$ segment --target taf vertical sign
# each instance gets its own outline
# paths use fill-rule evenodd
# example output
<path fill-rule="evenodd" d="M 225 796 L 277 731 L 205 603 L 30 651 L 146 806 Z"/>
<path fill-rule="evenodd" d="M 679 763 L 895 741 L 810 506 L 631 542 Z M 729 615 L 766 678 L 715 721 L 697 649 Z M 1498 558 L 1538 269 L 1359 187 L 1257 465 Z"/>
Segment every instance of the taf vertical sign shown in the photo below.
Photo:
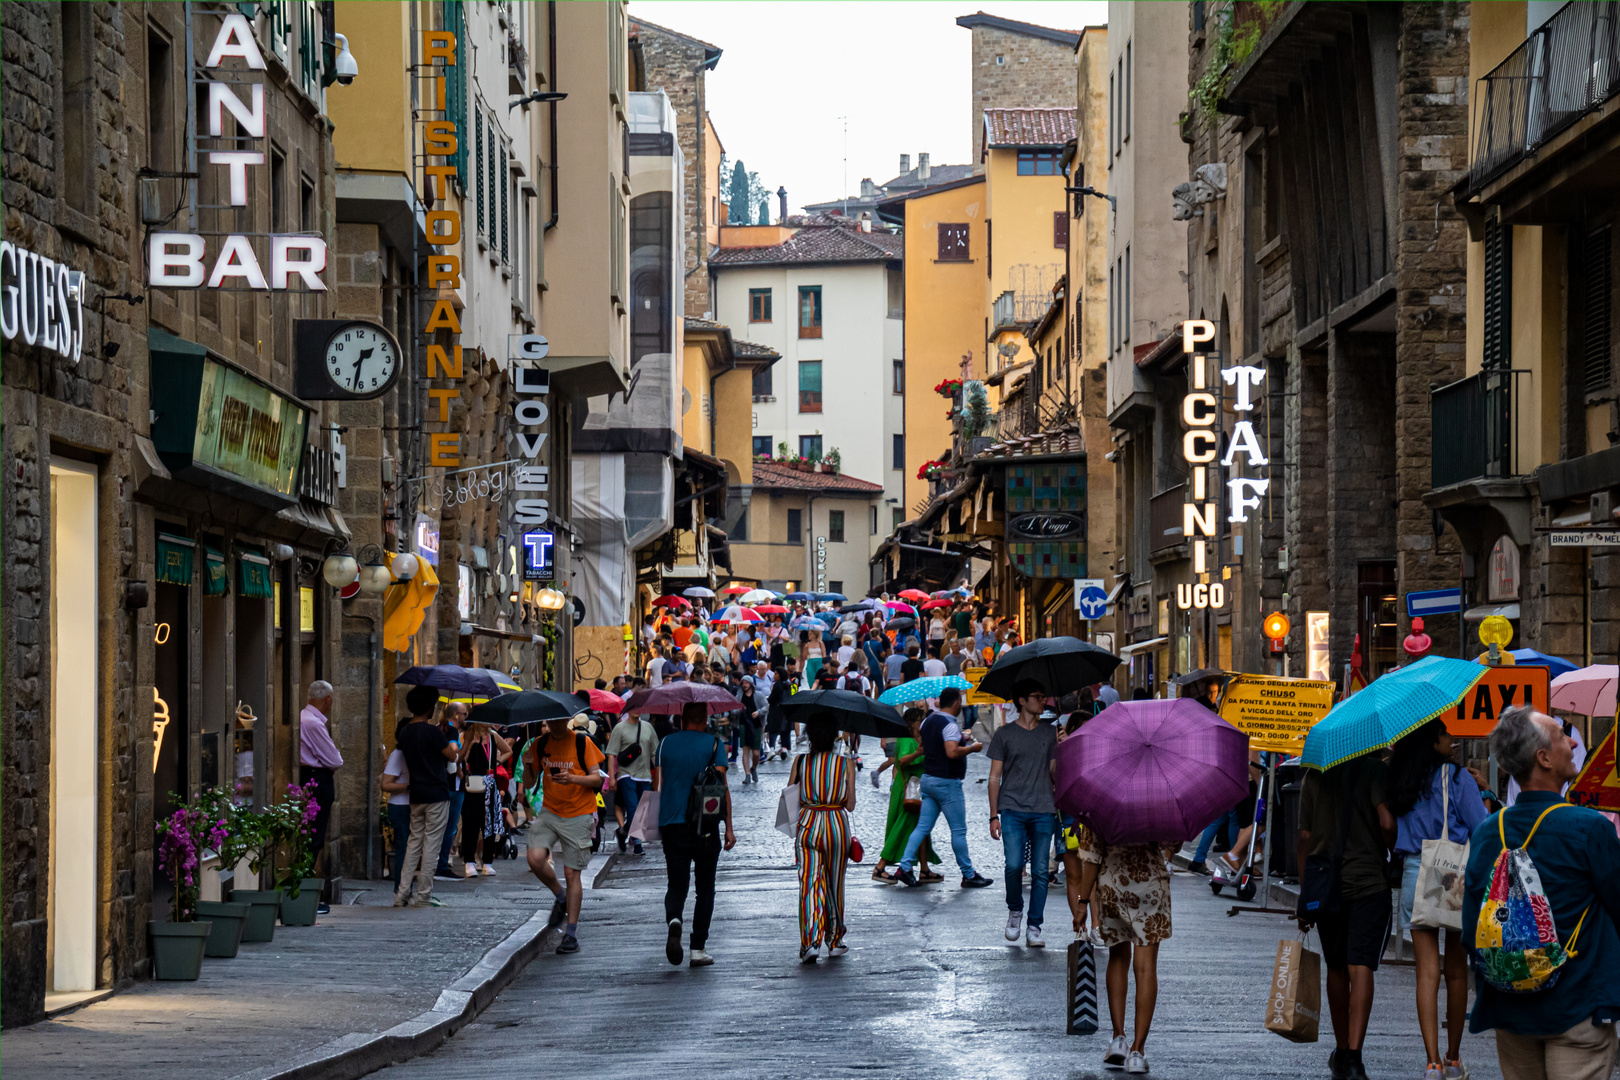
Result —
<path fill-rule="evenodd" d="M 523 580 L 528 581 L 554 581 L 554 552 L 555 538 L 553 532 L 546 530 L 534 530 L 522 534 Z"/>

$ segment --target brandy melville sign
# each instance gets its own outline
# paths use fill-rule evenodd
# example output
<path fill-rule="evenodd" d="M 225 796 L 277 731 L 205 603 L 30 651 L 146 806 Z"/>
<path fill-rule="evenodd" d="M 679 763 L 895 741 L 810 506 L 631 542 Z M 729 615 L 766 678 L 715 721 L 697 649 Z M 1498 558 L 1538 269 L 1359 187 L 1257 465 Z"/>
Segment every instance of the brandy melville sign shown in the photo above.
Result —
<path fill-rule="evenodd" d="M 1222 485 L 1210 482 L 1210 470 L 1216 463 L 1232 472 L 1226 482 L 1228 523 L 1247 522 L 1249 509 L 1257 509 L 1270 484 L 1269 479 L 1237 475 L 1245 466 L 1261 470 L 1269 466 L 1249 415 L 1255 409 L 1256 391 L 1267 375 L 1263 367 L 1241 366 L 1223 369 L 1198 347 L 1215 339 L 1215 325 L 1212 321 L 1189 319 L 1182 324 L 1183 350 L 1188 356 L 1191 389 L 1182 401 L 1183 456 L 1190 469 L 1190 498 L 1183 509 L 1183 535 L 1189 543 L 1195 575 L 1210 575 L 1210 546 L 1216 539 Z M 1226 591 L 1221 581 L 1177 584 L 1178 607 L 1219 609 L 1225 605 Z M 1221 456 L 1221 403 L 1216 394 L 1223 384 L 1234 392 L 1233 409 L 1240 418 L 1234 423 L 1225 454 Z"/>
<path fill-rule="evenodd" d="M 260 251 L 255 251 L 249 234 L 212 235 L 157 230 L 149 235 L 147 250 L 147 285 L 166 288 L 239 288 L 280 291 L 301 286 L 310 291 L 327 291 L 320 277 L 327 263 L 326 240 L 307 234 L 272 234 Z M 234 146 L 267 138 L 265 84 L 199 78 L 198 136 Z M 266 65 L 246 16 L 234 11 L 225 15 L 202 69 L 219 72 L 230 59 L 240 60 L 251 71 L 264 72 Z M 264 150 L 232 149 L 199 152 L 199 168 L 225 169 L 231 208 L 248 205 L 248 166 L 265 166 Z M 226 112 L 230 114 L 235 135 L 227 136 Z"/>

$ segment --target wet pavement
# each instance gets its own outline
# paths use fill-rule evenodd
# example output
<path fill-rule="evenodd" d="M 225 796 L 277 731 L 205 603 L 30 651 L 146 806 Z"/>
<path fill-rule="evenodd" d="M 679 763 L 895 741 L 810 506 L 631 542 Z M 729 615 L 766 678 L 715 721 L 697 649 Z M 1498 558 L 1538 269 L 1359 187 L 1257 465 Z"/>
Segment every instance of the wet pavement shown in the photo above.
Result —
<path fill-rule="evenodd" d="M 761 785 L 734 786 L 739 844 L 722 858 L 715 921 L 708 947 L 717 960 L 709 969 L 672 968 L 663 956 L 663 864 L 655 846 L 643 858 L 619 858 L 598 888 L 586 892 L 578 955 L 542 955 L 474 1022 L 434 1053 L 393 1068 L 387 1075 L 451 1078 L 499 1075 L 698 1077 L 1084 1077 L 1122 1075 L 1100 1065 L 1109 1029 L 1087 1037 L 1064 1034 L 1066 946 L 1072 937 L 1062 892 L 1054 889 L 1046 918 L 1049 946 L 1038 951 L 1005 942 L 1001 844 L 989 841 L 984 758 L 971 758 L 967 784 L 971 851 L 978 870 L 998 880 L 993 888 L 966 892 L 957 884 L 943 821 L 936 828 L 946 882 L 914 890 L 869 880 L 888 804 L 888 786 L 874 792 L 863 774 L 854 827 L 870 854 L 847 878 L 848 957 L 798 965 L 796 891 L 791 842 L 771 827 L 787 764 L 762 766 Z M 1178 872 L 1172 878 L 1174 934 L 1161 948 L 1159 1004 L 1147 1050 L 1153 1076 L 1208 1079 L 1325 1077 L 1332 1039 L 1324 1016 L 1324 1042 L 1296 1046 L 1263 1029 L 1263 1004 L 1278 941 L 1292 926 L 1282 916 L 1226 913 L 1233 899 L 1211 897 L 1206 878 Z M 1380 973 L 1365 1057 L 1372 1078 L 1421 1077 L 1424 1055 L 1415 1020 L 1413 969 L 1386 965 Z M 1499 1079 L 1492 1037 L 1469 1035 L 1462 1053 L 1476 1080 Z"/>

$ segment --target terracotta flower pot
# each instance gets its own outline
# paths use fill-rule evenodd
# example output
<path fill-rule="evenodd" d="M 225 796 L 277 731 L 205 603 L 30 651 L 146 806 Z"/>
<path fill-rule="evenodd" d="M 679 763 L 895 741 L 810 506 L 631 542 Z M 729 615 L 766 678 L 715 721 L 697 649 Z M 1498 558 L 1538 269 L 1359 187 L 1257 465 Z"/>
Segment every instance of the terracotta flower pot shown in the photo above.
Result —
<path fill-rule="evenodd" d="M 273 938 L 282 896 L 280 890 L 247 890 L 237 889 L 232 891 L 232 902 L 249 904 L 251 909 L 246 918 L 240 940 L 247 943 L 270 942 Z"/>
<path fill-rule="evenodd" d="M 210 922 L 155 922 L 149 922 L 149 932 L 152 937 L 153 979 L 171 981 L 193 981 L 199 978 L 203 959 L 212 927 Z"/>
<path fill-rule="evenodd" d="M 252 909 L 250 904 L 243 902 L 225 902 L 199 901 L 197 907 L 197 921 L 210 923 L 212 928 L 207 940 L 206 955 L 212 957 L 231 958 L 237 955 L 244 925 Z"/>

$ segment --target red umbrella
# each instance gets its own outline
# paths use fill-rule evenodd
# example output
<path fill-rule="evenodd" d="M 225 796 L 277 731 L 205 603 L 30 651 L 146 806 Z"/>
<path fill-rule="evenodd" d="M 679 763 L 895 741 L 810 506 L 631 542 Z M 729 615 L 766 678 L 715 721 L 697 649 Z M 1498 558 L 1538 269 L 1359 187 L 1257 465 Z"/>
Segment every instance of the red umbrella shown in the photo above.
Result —
<path fill-rule="evenodd" d="M 617 695 L 605 690 L 592 688 L 588 692 L 591 710 L 619 714 L 625 707 L 625 701 Z"/>
<path fill-rule="evenodd" d="M 920 604 L 922 610 L 930 610 L 945 607 L 953 606 L 953 601 L 944 599 L 937 599 Z"/>
<path fill-rule="evenodd" d="M 688 703 L 700 702 L 706 705 L 710 715 L 742 709 L 742 703 L 722 687 L 710 684 L 682 681 L 633 694 L 627 704 L 629 712 L 665 715 L 680 714 Z"/>
<path fill-rule="evenodd" d="M 899 597 L 912 600 L 923 601 L 930 599 L 930 594 L 921 590 L 915 589 L 907 589 L 898 593 Z"/>
<path fill-rule="evenodd" d="M 659 597 L 652 602 L 652 606 L 658 606 L 672 608 L 678 607 L 682 608 L 691 607 L 690 602 L 682 597 L 671 595 L 664 595 Z"/>
<path fill-rule="evenodd" d="M 739 584 L 734 584 L 720 591 L 724 595 L 741 595 L 753 591 L 752 587 Z"/>

